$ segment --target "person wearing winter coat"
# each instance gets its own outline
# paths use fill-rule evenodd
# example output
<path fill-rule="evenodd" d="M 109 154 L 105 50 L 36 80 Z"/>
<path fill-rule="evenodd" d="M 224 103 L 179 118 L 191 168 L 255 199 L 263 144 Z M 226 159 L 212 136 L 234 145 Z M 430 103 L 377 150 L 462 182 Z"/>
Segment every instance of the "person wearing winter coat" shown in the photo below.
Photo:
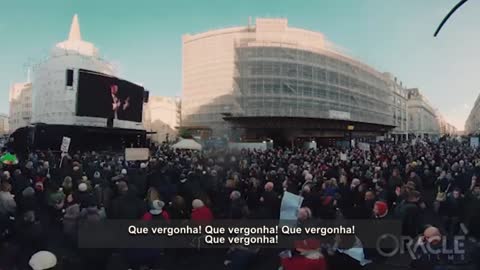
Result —
<path fill-rule="evenodd" d="M 189 219 L 189 214 L 184 198 L 180 196 L 175 196 L 172 201 L 168 209 L 168 212 L 172 220 L 185 220 Z"/>
<path fill-rule="evenodd" d="M 192 203 L 192 207 L 191 220 L 196 223 L 203 224 L 209 224 L 213 219 L 213 215 L 210 209 L 206 206 L 205 205 L 203 201 L 199 199 L 195 199 Z"/>
<path fill-rule="evenodd" d="M 14 171 L 14 181 L 12 182 L 13 188 L 13 193 L 18 195 L 19 194 L 28 187 L 32 184 L 30 180 L 26 176 L 22 174 L 21 170 L 18 169 Z"/>
<path fill-rule="evenodd" d="M 86 208 L 81 209 L 80 214 L 80 219 L 85 220 L 88 222 L 98 222 L 104 219 L 105 219 L 105 214 L 102 210 L 97 207 L 99 206 L 95 203 L 96 202 L 92 200 L 88 202 L 87 203 L 85 207 Z"/>
<path fill-rule="evenodd" d="M 379 219 L 385 218 L 388 214 L 388 204 L 383 201 L 376 201 L 373 208 L 373 212 L 374 218 Z"/>
<path fill-rule="evenodd" d="M 140 198 L 144 197 L 147 191 L 147 164 L 145 163 L 141 163 L 140 165 L 140 169 L 134 172 L 131 177 L 132 181 L 131 181 L 134 186 L 136 187 L 137 195 Z"/>
<path fill-rule="evenodd" d="M 28 263 L 32 270 L 45 270 L 56 269 L 57 263 L 58 263 L 57 258 L 54 254 L 48 251 L 39 251 L 34 254 L 33 254 Z"/>
<path fill-rule="evenodd" d="M 420 199 L 420 195 L 418 191 L 411 191 L 407 193 L 407 197 L 401 204 L 397 206 L 396 211 L 397 216 L 401 219 L 402 225 L 402 235 L 407 235 L 413 238 L 417 236 L 422 230 L 424 225 L 423 220 L 423 215 L 421 207 L 419 205 Z"/>
<path fill-rule="evenodd" d="M 443 214 L 444 218 L 445 226 L 449 235 L 454 235 L 459 232 L 460 228 L 460 223 L 463 221 L 465 209 L 465 204 L 463 196 L 459 188 L 455 188 L 451 194 L 447 198 L 444 204 L 443 210 Z"/>
<path fill-rule="evenodd" d="M 155 220 L 160 220 L 169 221 L 170 217 L 168 213 L 163 209 L 165 205 L 164 201 L 158 200 L 154 200 L 152 203 L 149 211 L 143 215 L 142 220 L 148 221 Z"/>
<path fill-rule="evenodd" d="M 227 218 L 232 219 L 240 219 L 248 217 L 249 213 L 248 207 L 245 201 L 241 196 L 241 193 L 238 191 L 232 191 L 230 195 L 230 206 L 227 214 Z"/>
<path fill-rule="evenodd" d="M 279 195 L 274 191 L 274 184 L 271 182 L 267 182 L 264 187 L 264 191 L 261 196 L 260 199 L 261 204 L 260 205 L 261 218 L 268 219 L 274 219 L 279 217 L 280 203 Z"/>
<path fill-rule="evenodd" d="M 135 195 L 130 192 L 127 183 L 123 181 L 118 181 L 117 185 L 119 196 L 113 200 L 110 209 L 107 209 L 107 213 L 110 218 L 115 219 L 140 219 L 145 212 L 144 207 L 145 209 L 144 202 Z"/>
<path fill-rule="evenodd" d="M 28 211 L 22 215 L 22 216 L 17 222 L 16 226 L 16 230 L 19 234 L 19 238 L 18 240 L 21 247 L 19 262 L 28 261 L 28 258 L 36 251 L 40 249 L 44 248 L 48 241 L 47 237 L 45 236 L 46 230 L 43 224 L 39 221 L 37 217 L 33 211 Z"/>
<path fill-rule="evenodd" d="M 78 189 L 77 191 L 73 193 L 73 198 L 75 202 L 79 204 L 81 208 L 83 208 L 87 207 L 88 203 L 93 200 L 95 200 L 94 196 L 89 190 L 88 184 L 84 182 L 82 182 L 78 185 Z"/>
<path fill-rule="evenodd" d="M 290 250 L 285 251 L 280 254 L 281 263 L 283 270 L 326 270 L 327 268 L 326 260 L 320 250 L 320 244 L 318 240 L 309 239 L 303 240 L 295 241 L 294 245 L 296 254 L 294 256 Z"/>
<path fill-rule="evenodd" d="M 36 200 L 35 194 L 35 190 L 33 188 L 29 186 L 29 187 L 25 188 L 18 197 L 18 199 L 16 195 L 15 199 L 17 200 L 18 211 L 22 213 L 32 210 L 35 210 L 39 208 L 39 206 Z"/>
<path fill-rule="evenodd" d="M 16 197 L 11 193 L 12 189 L 12 185 L 8 182 L 4 180 L 0 183 L 0 215 L 5 216 L 7 216 L 14 215 L 17 207 L 14 197 Z"/>
<path fill-rule="evenodd" d="M 73 204 L 65 209 L 65 214 L 62 221 L 63 225 L 63 230 L 66 235 L 71 239 L 75 239 L 77 233 L 78 225 L 78 220 L 80 216 L 80 206 L 77 204 Z"/>

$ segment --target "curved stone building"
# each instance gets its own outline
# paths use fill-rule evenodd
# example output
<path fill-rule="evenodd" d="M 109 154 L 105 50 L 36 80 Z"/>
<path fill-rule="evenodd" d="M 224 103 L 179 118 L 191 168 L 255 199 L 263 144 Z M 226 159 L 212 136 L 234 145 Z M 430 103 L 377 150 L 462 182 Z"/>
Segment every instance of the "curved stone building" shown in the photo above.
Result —
<path fill-rule="evenodd" d="M 348 135 L 373 137 L 382 135 L 393 127 L 392 99 L 394 95 L 389 88 L 386 76 L 370 67 L 343 54 L 320 33 L 297 28 L 289 27 L 286 19 L 256 19 L 255 25 L 222 29 L 183 37 L 183 82 L 182 105 L 182 126 L 186 128 L 211 131 L 215 135 L 228 135 L 256 138 L 275 138 L 291 140 L 298 137 L 343 138 Z"/>

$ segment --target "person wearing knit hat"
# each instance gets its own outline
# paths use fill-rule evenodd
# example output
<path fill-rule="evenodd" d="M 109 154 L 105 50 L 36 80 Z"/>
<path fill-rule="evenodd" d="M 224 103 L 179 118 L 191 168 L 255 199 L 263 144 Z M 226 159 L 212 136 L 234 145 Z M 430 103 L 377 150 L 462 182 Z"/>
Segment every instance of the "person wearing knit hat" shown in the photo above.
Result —
<path fill-rule="evenodd" d="M 39 181 L 37 183 L 36 181 L 34 186 L 36 191 L 41 192 L 45 191 L 44 190 L 44 187 L 43 182 Z"/>
<path fill-rule="evenodd" d="M 33 255 L 29 261 L 29 266 L 34 270 L 46 270 L 51 269 L 57 265 L 57 260 L 56 256 L 52 253 L 48 251 L 39 251 Z"/>
<path fill-rule="evenodd" d="M 65 194 L 59 189 L 58 191 L 52 192 L 48 195 L 48 202 L 47 200 L 48 205 L 57 209 L 59 209 L 63 208 L 64 198 L 65 200 Z"/>
<path fill-rule="evenodd" d="M 192 221 L 197 222 L 203 224 L 207 224 L 213 220 L 213 215 L 210 209 L 206 206 L 205 205 L 203 201 L 199 199 L 194 199 L 192 202 L 192 207 L 193 207 L 192 211 L 191 216 Z"/>
<path fill-rule="evenodd" d="M 143 162 L 140 164 L 140 168 L 143 169 L 147 168 L 147 164 Z"/>
<path fill-rule="evenodd" d="M 88 185 L 86 183 L 82 182 L 78 185 L 78 190 L 81 192 L 86 192 L 88 189 Z"/>
<path fill-rule="evenodd" d="M 33 162 L 32 161 L 28 161 L 25 166 L 25 168 L 31 170 L 29 169 L 33 169 Z"/>
<path fill-rule="evenodd" d="M 241 193 L 239 191 L 235 190 L 230 193 L 230 199 L 233 200 L 231 201 L 236 200 L 241 198 Z"/>
<path fill-rule="evenodd" d="M 25 197 L 30 197 L 34 195 L 35 195 L 35 191 L 32 187 L 28 186 L 30 187 L 26 187 L 22 192 L 22 196 Z"/>
<path fill-rule="evenodd" d="M 375 202 L 373 210 L 374 216 L 377 218 L 384 218 L 388 213 L 388 207 L 387 203 L 386 203 L 382 201 L 378 201 L 376 202 Z"/>
<path fill-rule="evenodd" d="M 145 221 L 154 220 L 170 220 L 170 217 L 168 213 L 163 209 L 165 205 L 164 201 L 158 200 L 154 200 L 151 204 L 150 210 L 146 213 L 143 215 L 142 220 L 147 220 Z"/>
<path fill-rule="evenodd" d="M 162 213 L 163 209 L 163 208 L 165 205 L 165 203 L 163 201 L 159 200 L 154 200 L 152 203 L 152 207 L 150 211 L 150 213 L 154 215 L 158 215 L 158 214 Z"/>
<path fill-rule="evenodd" d="M 71 177 L 70 176 L 66 176 L 64 179 L 62 184 L 63 192 L 68 195 L 69 194 L 72 192 L 73 188 L 73 181 Z"/>
<path fill-rule="evenodd" d="M 199 208 L 204 207 L 204 204 L 202 200 L 198 199 L 194 199 L 192 202 L 192 206 L 194 210 L 195 209 Z"/>

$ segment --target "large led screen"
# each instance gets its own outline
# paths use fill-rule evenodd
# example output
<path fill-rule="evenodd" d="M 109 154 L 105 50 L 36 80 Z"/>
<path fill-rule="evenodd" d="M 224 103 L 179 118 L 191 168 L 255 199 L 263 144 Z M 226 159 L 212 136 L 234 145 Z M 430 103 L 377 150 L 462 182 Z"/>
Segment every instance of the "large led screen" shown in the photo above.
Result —
<path fill-rule="evenodd" d="M 100 118 L 124 120 L 138 122 L 142 122 L 142 115 L 144 88 L 130 82 L 103 74 L 85 70 L 80 70 L 79 75 L 77 97 L 77 116 L 99 117 Z"/>

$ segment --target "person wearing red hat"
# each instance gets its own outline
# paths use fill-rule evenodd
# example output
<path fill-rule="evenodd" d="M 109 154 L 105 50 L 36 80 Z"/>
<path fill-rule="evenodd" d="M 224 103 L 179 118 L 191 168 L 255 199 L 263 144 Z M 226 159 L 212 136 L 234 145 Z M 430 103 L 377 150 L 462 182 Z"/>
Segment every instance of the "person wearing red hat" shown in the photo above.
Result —
<path fill-rule="evenodd" d="M 290 251 L 285 251 L 280 254 L 281 260 L 281 264 L 284 270 L 327 270 L 326 260 L 320 250 L 320 241 L 313 239 L 307 239 L 305 240 L 294 241 L 295 250 L 300 254 L 292 256 Z"/>
<path fill-rule="evenodd" d="M 374 205 L 373 211 L 374 217 L 378 219 L 383 218 L 388 214 L 388 204 L 382 201 L 376 201 Z"/>

